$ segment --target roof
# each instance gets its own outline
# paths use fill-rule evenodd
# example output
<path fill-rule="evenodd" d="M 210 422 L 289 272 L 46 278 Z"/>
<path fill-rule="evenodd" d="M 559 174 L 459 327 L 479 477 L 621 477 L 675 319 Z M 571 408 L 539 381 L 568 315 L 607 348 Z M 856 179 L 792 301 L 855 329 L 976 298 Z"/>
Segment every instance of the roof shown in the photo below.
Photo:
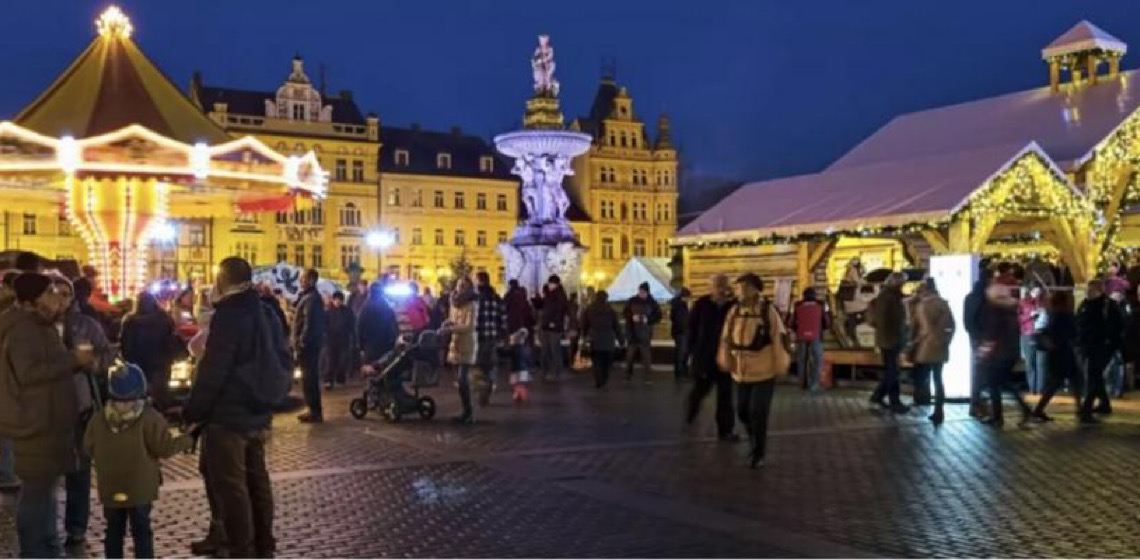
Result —
<path fill-rule="evenodd" d="M 381 152 L 378 164 L 380 170 L 384 172 L 470 177 L 508 180 L 512 180 L 511 163 L 495 151 L 489 142 L 479 136 L 464 134 L 459 131 L 443 132 L 423 130 L 416 127 L 408 128 L 385 126 L 380 129 Z M 493 173 L 481 172 L 480 158 L 488 156 L 495 158 Z M 448 170 L 437 167 L 437 155 L 441 153 L 448 153 L 451 157 L 451 166 Z M 406 150 L 408 154 L 408 165 L 397 165 L 395 153 L 399 150 Z"/>
<path fill-rule="evenodd" d="M 208 112 L 213 111 L 214 103 L 227 103 L 227 113 L 243 115 L 265 116 L 265 100 L 276 101 L 276 92 L 271 92 L 203 86 L 197 77 L 191 84 L 191 93 L 201 106 L 202 110 Z M 348 90 L 342 91 L 339 96 L 321 94 L 322 105 L 332 105 L 332 122 L 339 123 L 365 125 L 366 121 Z"/>
<path fill-rule="evenodd" d="M 635 296 L 641 283 L 648 283 L 650 288 L 650 294 L 659 301 L 665 301 L 670 299 L 676 294 L 671 287 L 672 273 L 668 265 L 669 258 L 632 257 L 614 279 L 606 290 L 612 302 L 623 301 Z"/>
<path fill-rule="evenodd" d="M 165 137 L 192 144 L 197 142 L 218 143 L 229 139 L 225 131 L 198 110 L 194 105 L 137 47 L 127 34 L 99 34 L 57 79 L 14 119 L 17 124 L 43 134 L 56 137 L 68 135 L 78 138 L 92 137 L 136 124 L 143 126 Z"/>
<path fill-rule="evenodd" d="M 579 121 L 582 131 L 593 136 L 596 141 L 604 136 L 604 120 L 608 119 L 614 108 L 614 101 L 620 92 L 620 87 L 610 78 L 603 78 L 597 90 L 588 116 L 580 117 Z"/>
<path fill-rule="evenodd" d="M 981 147 L 1035 142 L 1060 166 L 1067 169 L 1084 160 L 1099 143 L 1140 106 L 1140 71 L 1123 72 L 1116 80 L 1103 80 L 1097 85 L 1054 93 L 1047 86 L 909 114 L 897 117 L 831 165 L 829 169 L 849 168 L 895 159 L 903 159 L 973 150 Z"/>
<path fill-rule="evenodd" d="M 975 191 L 1026 153 L 1044 154 L 1032 143 L 1027 145 L 1008 144 L 971 151 L 920 157 L 824 171 L 819 173 L 746 184 L 718 203 L 680 231 L 679 236 L 740 231 L 759 231 L 789 235 L 826 232 L 835 229 L 860 227 L 869 221 L 878 226 L 896 226 L 944 218 L 961 207 Z"/>
<path fill-rule="evenodd" d="M 1084 19 L 1055 40 L 1042 50 L 1042 55 L 1044 59 L 1080 52 L 1099 49 L 1124 54 L 1127 50 L 1127 44 Z"/>

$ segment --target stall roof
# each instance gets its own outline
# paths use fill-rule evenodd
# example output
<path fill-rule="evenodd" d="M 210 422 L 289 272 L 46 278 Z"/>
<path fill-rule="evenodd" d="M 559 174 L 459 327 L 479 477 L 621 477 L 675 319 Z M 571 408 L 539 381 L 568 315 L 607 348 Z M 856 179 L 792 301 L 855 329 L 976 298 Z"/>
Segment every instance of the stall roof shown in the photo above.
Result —
<path fill-rule="evenodd" d="M 674 291 L 671 286 L 672 273 L 668 266 L 669 258 L 632 257 L 614 279 L 607 290 L 610 301 L 624 301 L 636 295 L 640 284 L 644 282 L 649 283 L 651 295 L 659 301 L 666 301 L 674 297 Z"/>

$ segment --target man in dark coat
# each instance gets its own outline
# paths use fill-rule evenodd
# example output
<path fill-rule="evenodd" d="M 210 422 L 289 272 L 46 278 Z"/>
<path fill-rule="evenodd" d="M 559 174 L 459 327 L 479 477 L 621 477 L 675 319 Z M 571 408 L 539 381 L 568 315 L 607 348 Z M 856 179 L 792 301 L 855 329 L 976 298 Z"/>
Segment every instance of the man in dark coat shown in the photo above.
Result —
<path fill-rule="evenodd" d="M 337 383 L 344 385 L 348 373 L 353 364 L 356 345 L 356 319 L 350 307 L 346 305 L 344 293 L 338 291 L 333 294 L 331 307 L 327 310 L 328 320 L 328 327 L 324 352 L 324 379 L 329 390 Z"/>
<path fill-rule="evenodd" d="M 308 411 L 297 418 L 304 423 L 323 423 L 320 378 L 320 360 L 327 324 L 322 296 L 316 289 L 320 274 L 314 269 L 308 269 L 302 276 L 300 285 L 301 289 L 295 307 L 292 337 L 292 347 L 302 371 L 302 387 Z"/>
<path fill-rule="evenodd" d="M 368 298 L 357 320 L 357 334 L 364 364 L 373 364 L 395 347 L 399 333 L 398 319 L 395 312 L 388 303 L 384 295 L 383 286 L 379 283 L 374 283 L 370 286 Z"/>
<path fill-rule="evenodd" d="M 566 328 L 569 301 L 560 279 L 557 275 L 551 275 L 543 289 L 542 305 L 539 314 L 540 343 L 542 348 L 543 364 L 546 370 L 546 376 L 548 380 L 556 380 L 560 378 L 564 368 L 564 359 L 562 345 L 563 334 Z"/>
<path fill-rule="evenodd" d="M 638 293 L 629 299 L 625 306 L 623 314 L 626 322 L 628 336 L 630 342 L 626 359 L 627 382 L 633 377 L 634 356 L 639 354 L 643 370 L 645 384 L 651 384 L 650 379 L 652 363 L 651 348 L 653 326 L 661 321 L 661 313 L 659 305 L 650 293 L 649 283 L 644 282 L 639 286 Z"/>
<path fill-rule="evenodd" d="M 1022 413 L 1022 425 L 1030 420 L 1032 411 L 1025 402 L 1018 389 L 1012 384 L 1012 372 L 1020 357 L 1020 329 L 1017 306 L 1018 300 L 1017 281 L 1000 277 L 992 282 L 986 290 L 986 304 L 981 310 L 980 331 L 980 343 L 978 347 L 979 365 L 983 370 L 988 383 L 991 405 L 990 418 L 984 422 L 1000 428 L 1004 423 L 1002 403 L 1002 392 L 1008 392 L 1013 395 Z"/>
<path fill-rule="evenodd" d="M 676 381 L 688 377 L 688 325 L 690 311 L 689 306 L 690 292 L 687 288 L 681 288 L 677 295 L 670 302 L 670 326 L 671 336 L 674 342 L 674 373 Z"/>
<path fill-rule="evenodd" d="M 148 380 L 148 390 L 156 408 L 163 411 L 174 404 L 169 392 L 169 383 L 172 366 L 176 358 L 177 345 L 184 344 L 175 332 L 175 325 L 169 314 L 162 309 L 154 296 L 146 291 L 140 293 L 133 313 L 126 318 L 121 329 L 120 344 L 123 357 L 127 362 L 134 363 L 142 369 Z"/>
<path fill-rule="evenodd" d="M 1115 355 L 1120 350 L 1124 325 L 1118 304 L 1106 295 L 1103 280 L 1094 280 L 1088 283 L 1087 297 L 1080 305 L 1077 313 L 1078 343 L 1087 367 L 1087 390 L 1080 409 L 1081 423 L 1097 423 L 1093 413 L 1104 414 L 1111 414 L 1112 410 L 1105 382 L 1105 371 Z"/>
<path fill-rule="evenodd" d="M 690 344 L 691 366 L 694 377 L 694 384 L 689 396 L 686 417 L 687 423 L 692 424 L 699 413 L 701 404 L 713 387 L 717 389 L 716 406 L 716 420 L 718 436 L 722 441 L 738 441 L 739 437 L 734 432 L 733 381 L 729 373 L 721 370 L 717 363 L 716 357 L 725 320 L 729 311 L 735 303 L 732 287 L 724 274 L 718 274 L 712 278 L 710 293 L 698 299 L 694 304 L 689 316 L 687 328 L 691 336 Z"/>
<path fill-rule="evenodd" d="M 259 339 L 257 318 L 263 313 L 259 295 L 252 285 L 252 271 L 248 261 L 231 256 L 220 263 L 215 285 L 220 297 L 215 303 L 210 332 L 202 358 L 198 363 L 189 399 L 183 411 L 183 419 L 188 423 L 202 426 L 201 455 L 207 496 L 211 503 L 211 513 L 219 518 L 220 526 L 211 526 L 211 536 L 191 546 L 195 554 L 226 551 L 231 558 L 272 558 L 276 548 L 273 533 L 273 501 L 271 485 L 265 462 L 265 446 L 273 412 L 272 407 L 262 404 L 250 390 L 258 381 L 245 377 L 269 369 L 254 363 Z M 278 338 L 284 341 L 284 329 Z M 278 328 L 274 321 L 269 328 Z"/>
<path fill-rule="evenodd" d="M 906 324 L 906 310 L 903 303 L 902 288 L 906 280 L 905 274 L 894 272 L 888 276 L 880 292 L 872 302 L 868 318 L 875 331 L 875 343 L 880 352 L 884 367 L 880 381 L 871 398 L 871 403 L 897 414 L 904 414 L 909 411 L 909 407 L 903 405 L 900 398 L 899 369 L 899 359 L 904 343 Z M 883 402 L 883 398 L 888 398 L 890 403 Z"/>
<path fill-rule="evenodd" d="M 503 299 L 507 316 L 507 329 L 510 334 L 525 328 L 529 332 L 533 332 L 536 319 L 526 288 L 520 286 L 517 280 L 510 280 L 508 284 L 508 290 Z"/>
<path fill-rule="evenodd" d="M 980 418 L 986 416 L 986 406 L 982 398 L 982 392 L 986 384 L 982 370 L 977 361 L 977 350 L 981 340 L 982 330 L 981 320 L 986 303 L 986 297 L 985 293 L 990 281 L 988 271 L 982 267 L 980 274 L 971 291 L 965 298 L 963 306 L 964 327 L 968 334 L 974 362 L 971 369 L 970 413 L 971 417 Z"/>

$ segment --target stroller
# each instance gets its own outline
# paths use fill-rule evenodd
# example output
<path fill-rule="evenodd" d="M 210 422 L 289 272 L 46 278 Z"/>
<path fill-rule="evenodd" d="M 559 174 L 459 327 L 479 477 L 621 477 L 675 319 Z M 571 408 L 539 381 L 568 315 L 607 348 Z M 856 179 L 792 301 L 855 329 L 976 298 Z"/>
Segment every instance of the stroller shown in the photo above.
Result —
<path fill-rule="evenodd" d="M 351 416 L 362 420 L 370 410 L 379 411 L 388 422 L 399 422 L 404 415 L 418 414 L 423 420 L 431 420 L 436 414 L 436 402 L 429 396 L 420 396 L 421 388 L 437 386 L 439 381 L 439 337 L 436 331 L 427 330 L 420 332 L 414 343 L 402 338 L 395 349 L 384 355 L 375 365 L 376 373 L 368 376 L 365 390 L 361 397 L 352 400 L 349 407 Z M 412 391 L 408 392 L 406 384 L 410 384 Z"/>

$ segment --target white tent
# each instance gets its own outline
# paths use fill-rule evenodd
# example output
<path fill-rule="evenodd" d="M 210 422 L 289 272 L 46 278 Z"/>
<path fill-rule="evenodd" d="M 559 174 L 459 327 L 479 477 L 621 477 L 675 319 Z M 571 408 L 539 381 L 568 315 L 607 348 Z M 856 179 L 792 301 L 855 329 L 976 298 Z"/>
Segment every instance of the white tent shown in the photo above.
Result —
<path fill-rule="evenodd" d="M 639 285 L 646 281 L 649 285 L 651 295 L 660 302 L 667 301 L 673 297 L 675 292 L 671 287 L 672 274 L 668 264 L 669 258 L 634 257 L 629 260 L 607 289 L 610 301 L 620 301 L 625 300 L 636 295 Z"/>

